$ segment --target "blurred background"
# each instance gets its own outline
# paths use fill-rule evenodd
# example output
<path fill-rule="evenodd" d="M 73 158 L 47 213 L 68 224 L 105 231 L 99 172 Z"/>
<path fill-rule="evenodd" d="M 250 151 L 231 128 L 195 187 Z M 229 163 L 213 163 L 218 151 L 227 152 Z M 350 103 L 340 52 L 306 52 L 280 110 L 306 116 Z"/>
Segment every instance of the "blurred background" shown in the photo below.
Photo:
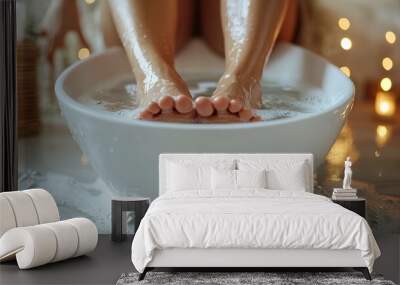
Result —
<path fill-rule="evenodd" d="M 368 204 L 367 218 L 375 234 L 383 236 L 400 233 L 400 25 L 400 0 L 305 0 L 299 2 L 291 9 L 293 32 L 282 35 L 283 40 L 292 42 L 316 53 L 333 63 L 352 79 L 356 87 L 356 98 L 354 107 L 349 119 L 329 153 L 324 164 L 318 168 L 316 178 L 316 192 L 330 197 L 333 187 L 340 186 L 343 173 L 343 162 L 347 156 L 351 156 L 353 163 L 353 187 L 358 188 L 360 196 L 367 198 Z M 105 38 L 101 31 L 104 20 L 111 21 L 111 16 L 104 13 L 105 0 L 68 0 L 68 7 L 60 10 L 60 0 L 17 0 L 17 85 L 18 107 L 19 163 L 19 188 L 43 187 L 51 192 L 59 204 L 63 218 L 85 216 L 95 221 L 101 233 L 110 232 L 110 200 L 113 194 L 91 168 L 90 163 L 73 139 L 58 107 L 54 92 L 54 83 L 60 73 L 70 65 L 119 42 L 118 38 Z M 210 15 L 205 5 L 218 5 L 218 1 L 204 0 L 200 2 L 182 0 L 183 9 L 187 9 L 186 17 L 194 19 L 180 31 L 182 38 L 178 51 L 185 49 L 184 42 L 187 35 L 214 37 L 202 31 L 207 21 L 202 24 L 196 20 L 202 18 L 218 20 L 214 15 Z M 215 41 L 214 52 L 221 51 L 221 42 Z M 400 252 L 400 242 L 396 240 L 397 252 Z M 399 254 L 395 258 L 399 266 Z M 190 7 L 199 6 L 197 10 Z"/>

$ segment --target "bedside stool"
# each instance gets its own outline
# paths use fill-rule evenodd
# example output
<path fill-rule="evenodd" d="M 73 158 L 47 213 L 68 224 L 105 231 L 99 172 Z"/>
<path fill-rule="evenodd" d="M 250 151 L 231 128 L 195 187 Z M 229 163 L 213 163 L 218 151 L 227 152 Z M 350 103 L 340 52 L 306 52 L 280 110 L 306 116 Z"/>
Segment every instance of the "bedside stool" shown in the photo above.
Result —
<path fill-rule="evenodd" d="M 150 198 L 134 197 L 116 197 L 112 199 L 112 241 L 121 241 L 126 238 L 126 234 L 123 233 L 123 229 L 126 229 L 126 217 L 123 212 L 132 211 L 135 213 L 135 234 L 139 226 L 141 220 L 144 216 L 149 206 L 150 202 Z"/>
<path fill-rule="evenodd" d="M 338 204 L 347 209 L 356 213 L 361 216 L 361 217 L 366 218 L 366 199 L 362 198 L 356 198 L 358 199 L 350 200 L 334 200 L 332 199 L 333 202 Z"/>

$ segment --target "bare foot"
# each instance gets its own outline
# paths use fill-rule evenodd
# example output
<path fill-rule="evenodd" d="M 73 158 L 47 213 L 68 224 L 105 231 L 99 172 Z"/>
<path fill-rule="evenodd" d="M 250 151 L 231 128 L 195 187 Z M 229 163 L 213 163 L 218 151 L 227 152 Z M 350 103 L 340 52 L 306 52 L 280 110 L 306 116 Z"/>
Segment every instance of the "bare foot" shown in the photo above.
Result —
<path fill-rule="evenodd" d="M 139 115 L 139 119 L 144 120 L 156 121 L 175 122 L 190 123 L 194 122 L 195 114 L 193 107 L 193 103 L 191 98 L 185 95 L 181 95 L 174 97 L 166 95 L 162 97 L 157 101 L 151 102 Z"/>
<path fill-rule="evenodd" d="M 243 84 L 234 78 L 225 75 L 220 81 L 217 88 L 212 97 L 198 97 L 193 104 L 192 98 L 189 94 L 186 87 L 180 78 L 174 78 L 170 80 L 159 80 L 155 87 L 153 86 L 150 90 L 146 91 L 145 86 L 138 86 L 139 94 L 142 94 L 142 104 L 146 108 L 140 113 L 138 118 L 142 120 L 171 122 L 190 123 L 234 123 L 259 121 L 260 119 L 254 112 L 252 108 L 257 108 L 261 105 L 256 98 L 261 98 L 261 93 L 256 82 L 251 81 L 252 84 Z M 146 80 L 142 80 L 138 82 L 146 82 Z M 152 101 L 147 101 L 152 98 Z"/>
<path fill-rule="evenodd" d="M 195 102 L 195 108 L 198 115 L 198 121 L 202 123 L 232 123 L 257 121 L 261 119 L 254 113 L 253 109 L 261 107 L 261 89 L 258 82 L 254 80 L 239 80 L 238 78 L 230 75 L 224 75 L 219 82 L 216 90 L 211 98 L 203 97 L 197 98 Z"/>
<path fill-rule="evenodd" d="M 145 109 L 139 114 L 138 118 L 142 120 L 158 121 L 173 122 L 190 123 L 194 122 L 195 114 L 192 98 L 183 80 L 176 73 L 172 76 L 169 76 L 169 79 L 163 79 L 157 78 L 157 83 L 153 84 L 151 88 L 146 88 L 146 79 L 140 80 L 141 84 L 138 84 L 138 88 L 139 96 L 141 96 L 141 104 Z"/>

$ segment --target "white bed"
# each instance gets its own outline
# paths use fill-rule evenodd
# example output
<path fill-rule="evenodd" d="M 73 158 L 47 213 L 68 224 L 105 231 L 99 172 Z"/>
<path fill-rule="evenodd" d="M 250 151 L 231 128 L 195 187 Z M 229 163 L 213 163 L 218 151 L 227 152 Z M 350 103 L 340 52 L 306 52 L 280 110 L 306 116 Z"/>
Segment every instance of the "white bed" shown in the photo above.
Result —
<path fill-rule="evenodd" d="M 362 270 L 366 278 L 370 278 L 374 260 L 379 256 L 380 252 L 368 224 L 362 217 L 331 202 L 328 198 L 313 194 L 313 158 L 311 154 L 161 154 L 159 161 L 159 187 L 160 197 L 153 202 L 141 223 L 132 243 L 132 261 L 137 270 L 142 273 L 140 279 L 144 278 L 146 271 L 156 267 L 300 267 L 354 267 Z M 245 171 L 257 167 L 273 168 L 268 179 L 276 188 L 289 187 L 293 189 L 275 189 L 249 188 L 218 190 L 204 189 L 205 185 L 198 185 L 196 189 L 171 189 L 170 165 L 189 163 L 196 163 L 201 166 L 227 164 L 233 163 L 233 168 Z M 300 164 L 302 172 L 298 180 L 299 174 L 290 169 Z M 200 174 L 199 180 L 201 184 L 206 178 Z M 183 176 L 188 176 L 182 168 Z M 293 184 L 294 179 L 300 186 Z M 281 185 L 274 180 L 281 180 Z M 292 178 L 286 180 L 285 175 Z"/>

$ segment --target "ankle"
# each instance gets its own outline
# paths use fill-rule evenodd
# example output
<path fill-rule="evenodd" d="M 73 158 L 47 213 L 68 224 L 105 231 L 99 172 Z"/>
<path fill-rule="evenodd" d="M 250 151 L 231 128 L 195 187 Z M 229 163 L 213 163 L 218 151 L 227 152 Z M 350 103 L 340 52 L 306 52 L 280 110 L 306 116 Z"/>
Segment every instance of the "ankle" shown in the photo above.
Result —
<path fill-rule="evenodd" d="M 235 72 L 231 73 L 226 73 L 221 77 L 220 81 L 224 84 L 231 84 L 236 83 L 246 88 L 252 88 L 252 86 L 255 86 L 260 85 L 260 79 L 251 74 L 248 74 L 240 72 Z"/>

